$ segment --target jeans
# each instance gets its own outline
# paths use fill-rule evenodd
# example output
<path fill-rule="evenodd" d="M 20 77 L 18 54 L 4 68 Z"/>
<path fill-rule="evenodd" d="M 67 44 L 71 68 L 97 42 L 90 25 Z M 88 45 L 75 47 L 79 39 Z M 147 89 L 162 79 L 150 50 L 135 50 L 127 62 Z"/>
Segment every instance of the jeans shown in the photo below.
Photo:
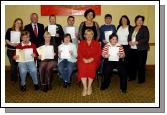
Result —
<path fill-rule="evenodd" d="M 37 73 L 37 69 L 34 61 L 29 61 L 31 62 L 20 62 L 18 63 L 20 76 L 21 80 L 21 84 L 22 86 L 25 85 L 26 85 L 25 79 L 26 81 L 27 72 L 29 72 L 32 78 L 34 85 L 37 85 L 38 84 Z"/>
<path fill-rule="evenodd" d="M 75 63 L 70 62 L 66 59 L 62 60 L 58 65 L 58 69 L 60 73 L 61 74 L 64 81 L 66 82 L 70 82 L 70 78 L 72 73 L 73 72 Z"/>
<path fill-rule="evenodd" d="M 11 67 L 11 80 L 13 81 L 17 81 L 17 68 L 18 64 L 14 59 L 13 61 L 13 57 L 15 50 L 11 50 L 7 49 L 7 54 Z"/>

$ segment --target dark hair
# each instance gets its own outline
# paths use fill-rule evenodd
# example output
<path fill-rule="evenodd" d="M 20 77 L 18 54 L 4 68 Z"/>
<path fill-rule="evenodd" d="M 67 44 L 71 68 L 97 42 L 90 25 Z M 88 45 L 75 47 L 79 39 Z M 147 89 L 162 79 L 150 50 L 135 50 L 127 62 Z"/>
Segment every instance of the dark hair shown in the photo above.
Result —
<path fill-rule="evenodd" d="M 92 9 L 87 9 L 84 14 L 85 19 L 86 18 L 88 13 L 92 12 L 93 13 L 93 17 L 94 19 L 96 15 L 94 10 Z"/>
<path fill-rule="evenodd" d="M 29 31 L 22 31 L 21 33 L 21 37 L 23 37 L 25 35 L 30 35 Z"/>
<path fill-rule="evenodd" d="M 50 14 L 49 19 L 52 17 L 56 18 L 56 16 L 55 15 L 51 15 Z"/>
<path fill-rule="evenodd" d="M 114 37 L 116 37 L 118 41 L 118 37 L 116 33 L 112 33 L 109 37 L 109 41 Z"/>
<path fill-rule="evenodd" d="M 112 20 L 112 15 L 110 14 L 106 14 L 104 18 L 110 17 Z"/>
<path fill-rule="evenodd" d="M 125 15 L 124 15 L 120 18 L 119 23 L 120 27 L 122 24 L 122 20 L 124 17 L 127 21 L 127 25 L 130 25 L 130 21 L 129 18 Z"/>
<path fill-rule="evenodd" d="M 74 16 L 68 16 L 67 20 L 71 18 L 75 19 Z"/>
<path fill-rule="evenodd" d="M 135 24 L 136 22 L 139 18 L 142 18 L 143 23 L 145 19 L 145 17 L 144 16 L 138 15 L 135 17 Z"/>
<path fill-rule="evenodd" d="M 68 37 L 69 36 L 70 37 L 70 41 L 72 44 L 72 39 L 70 34 L 68 33 L 64 35 L 63 41 L 64 43 L 64 38 Z"/>

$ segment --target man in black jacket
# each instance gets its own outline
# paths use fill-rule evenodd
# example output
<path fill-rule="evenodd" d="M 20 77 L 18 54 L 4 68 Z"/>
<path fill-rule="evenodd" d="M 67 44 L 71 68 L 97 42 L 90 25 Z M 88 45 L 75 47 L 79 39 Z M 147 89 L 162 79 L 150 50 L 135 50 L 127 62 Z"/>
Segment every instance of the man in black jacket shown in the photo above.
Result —
<path fill-rule="evenodd" d="M 44 37 L 43 39 L 44 31 L 44 25 L 39 23 L 38 22 L 38 14 L 34 13 L 32 13 L 30 17 L 31 21 L 31 23 L 25 26 L 24 30 L 31 32 L 30 33 L 30 41 L 35 44 L 37 48 L 44 42 Z"/>

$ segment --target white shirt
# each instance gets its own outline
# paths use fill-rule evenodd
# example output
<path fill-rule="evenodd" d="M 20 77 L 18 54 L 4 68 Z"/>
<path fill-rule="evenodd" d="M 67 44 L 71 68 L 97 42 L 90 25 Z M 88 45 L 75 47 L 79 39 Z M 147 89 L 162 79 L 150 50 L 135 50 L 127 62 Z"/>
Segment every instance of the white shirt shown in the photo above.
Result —
<path fill-rule="evenodd" d="M 129 31 L 128 26 L 124 28 L 123 28 L 121 25 L 117 31 L 118 39 L 118 43 L 120 43 L 122 45 L 128 45 L 128 39 Z"/>
<path fill-rule="evenodd" d="M 136 36 L 138 32 L 137 32 L 134 30 L 132 34 L 132 42 L 135 42 L 136 40 Z M 135 46 L 131 46 L 131 49 L 137 49 L 137 45 L 133 45 Z"/>

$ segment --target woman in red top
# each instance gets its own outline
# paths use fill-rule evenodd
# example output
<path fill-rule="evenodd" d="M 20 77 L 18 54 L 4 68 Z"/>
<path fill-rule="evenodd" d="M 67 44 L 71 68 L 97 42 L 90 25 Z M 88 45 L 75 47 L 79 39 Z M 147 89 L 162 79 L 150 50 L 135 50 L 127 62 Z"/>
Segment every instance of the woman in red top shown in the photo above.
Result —
<path fill-rule="evenodd" d="M 78 59 L 77 63 L 78 65 L 78 80 L 81 80 L 83 84 L 83 89 L 82 96 L 91 95 L 92 91 L 92 85 L 91 87 L 94 78 L 95 78 L 96 71 L 98 68 L 100 64 L 100 60 L 101 50 L 100 45 L 97 41 L 93 40 L 94 33 L 93 32 L 91 29 L 87 29 L 85 32 L 85 34 L 86 40 L 84 40 L 79 43 L 78 50 Z"/>

